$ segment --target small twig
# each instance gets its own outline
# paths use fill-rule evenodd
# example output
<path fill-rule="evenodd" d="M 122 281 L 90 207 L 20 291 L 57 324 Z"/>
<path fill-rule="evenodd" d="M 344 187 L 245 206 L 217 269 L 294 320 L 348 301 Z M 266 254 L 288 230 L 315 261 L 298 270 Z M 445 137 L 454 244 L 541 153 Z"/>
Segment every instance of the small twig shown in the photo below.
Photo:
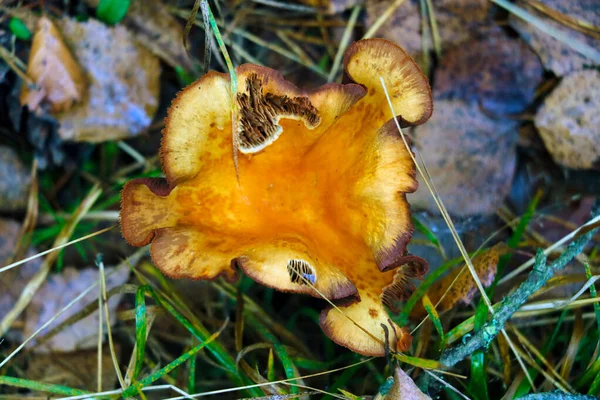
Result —
<path fill-rule="evenodd" d="M 506 323 L 531 295 L 543 287 L 556 272 L 562 269 L 580 253 L 596 232 L 597 228 L 589 231 L 582 235 L 567 247 L 564 253 L 550 265 L 546 266 L 546 256 L 542 250 L 538 250 L 533 269 L 526 280 L 512 293 L 503 300 L 501 306 L 493 316 L 491 320 L 479 331 L 460 345 L 444 351 L 439 361 L 447 367 L 451 367 L 464 359 L 477 350 L 488 346 L 502 330 Z M 596 218 L 600 213 L 600 201 L 597 200 L 592 210 L 591 219 Z"/>
<path fill-rule="evenodd" d="M 345 29 L 341 40 L 331 69 L 328 75 L 327 81 L 332 83 L 335 78 L 342 62 L 343 57 L 346 49 L 350 41 L 352 32 L 355 26 L 361 9 L 360 5 L 356 5 L 353 9 L 347 25 Z"/>

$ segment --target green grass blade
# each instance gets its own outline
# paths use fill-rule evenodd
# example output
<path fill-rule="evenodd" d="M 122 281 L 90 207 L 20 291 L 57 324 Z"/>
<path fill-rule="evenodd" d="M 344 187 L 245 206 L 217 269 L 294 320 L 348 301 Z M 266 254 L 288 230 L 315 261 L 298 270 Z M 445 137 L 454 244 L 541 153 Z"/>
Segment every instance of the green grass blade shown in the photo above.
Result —
<path fill-rule="evenodd" d="M 446 258 L 446 256 L 442 246 L 439 240 L 435 234 L 422 222 L 415 216 L 413 216 L 412 219 L 415 229 L 424 235 L 438 250 L 443 257 Z"/>
<path fill-rule="evenodd" d="M 427 294 L 423 296 L 422 302 L 425 309 L 431 319 L 434 326 L 440 337 L 443 338 L 444 334 L 441 320 L 438 313 Z"/>
<path fill-rule="evenodd" d="M 274 361 L 273 349 L 271 348 L 269 352 L 267 367 L 267 378 L 270 382 L 275 380 L 275 376 Z"/>
<path fill-rule="evenodd" d="M 443 368 L 442 364 L 436 360 L 426 359 L 418 357 L 410 356 L 401 353 L 397 353 L 393 356 L 400 361 L 413 366 L 424 369 L 439 369 Z"/>
<path fill-rule="evenodd" d="M 195 355 L 190 358 L 190 363 L 188 375 L 188 393 L 192 394 L 196 392 L 196 384 L 195 386 L 196 379 L 196 361 L 197 359 Z"/>
<path fill-rule="evenodd" d="M 471 355 L 471 375 L 468 388 L 475 399 L 484 400 L 489 399 L 488 392 L 486 371 L 485 364 L 485 357 L 486 353 L 482 350 L 478 350 Z M 474 322 L 474 331 L 476 332 L 480 330 L 487 320 L 488 313 L 488 309 L 484 302 L 480 301 L 477 307 Z"/>
<path fill-rule="evenodd" d="M 0 385 L 4 385 L 13 387 L 24 388 L 36 391 L 51 393 L 67 396 L 76 396 L 89 394 L 90 392 L 84 390 L 76 389 L 65 386 L 40 382 L 8 376 L 0 376 Z"/>
<path fill-rule="evenodd" d="M 121 396 L 125 398 L 132 396 L 137 393 L 139 389 L 150 385 L 159 379 L 168 374 L 185 362 L 199 351 L 211 343 L 217 338 L 227 325 L 228 321 L 226 321 L 220 329 L 209 337 L 207 340 L 199 344 L 182 355 L 164 367 L 150 375 L 135 383 L 124 391 Z"/>
<path fill-rule="evenodd" d="M 143 366 L 143 362 L 145 355 L 147 320 L 147 312 L 145 298 L 146 291 L 147 291 L 151 288 L 145 285 L 138 288 L 135 298 L 135 313 L 136 335 L 136 359 L 133 377 L 134 382 L 139 375 Z"/>
<path fill-rule="evenodd" d="M 268 329 L 263 326 L 251 315 L 246 316 L 248 322 L 258 331 L 265 340 L 273 344 L 275 351 L 283 366 L 285 374 L 287 379 L 296 378 L 296 368 L 283 344 L 279 341 L 277 337 L 271 333 Z M 291 390 L 292 394 L 298 394 L 298 386 L 291 386 Z"/>

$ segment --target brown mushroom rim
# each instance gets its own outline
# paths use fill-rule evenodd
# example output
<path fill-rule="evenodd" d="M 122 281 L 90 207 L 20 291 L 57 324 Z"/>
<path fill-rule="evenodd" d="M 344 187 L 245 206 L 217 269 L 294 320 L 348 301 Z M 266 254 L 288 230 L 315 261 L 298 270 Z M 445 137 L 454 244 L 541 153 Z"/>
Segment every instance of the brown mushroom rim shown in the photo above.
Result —
<path fill-rule="evenodd" d="M 345 71 L 357 84 L 329 84 L 313 91 L 303 91 L 286 81 L 275 70 L 248 64 L 237 68 L 238 92 L 232 97 L 228 75 L 211 72 L 178 94 L 169 111 L 161 148 L 162 161 L 166 180 L 135 180 L 128 182 L 123 191 L 121 222 L 124 237 L 132 245 L 141 246 L 152 242 L 151 252 L 155 263 L 166 275 L 179 278 L 212 279 L 218 276 L 235 279 L 237 265 L 256 281 L 279 290 L 327 297 L 331 300 L 353 299 L 339 306 L 353 321 L 334 309 L 323 313 L 321 323 L 326 333 L 335 341 L 362 354 L 383 355 L 385 338 L 381 323 L 390 327 L 389 343 L 404 351 L 410 343 L 410 335 L 390 321 L 383 304 L 390 305 L 406 296 L 411 285 L 408 279 L 422 275 L 426 269 L 424 261 L 406 254 L 406 246 L 412 234 L 411 216 L 405 193 L 416 191 L 415 167 L 401 138 L 390 121 L 392 116 L 378 77 L 385 79 L 395 109 L 404 121 L 420 123 L 428 119 L 433 108 L 428 81 L 402 49 L 385 40 L 369 39 L 351 45 L 345 57 Z M 239 144 L 239 181 L 233 161 L 233 131 Z M 372 336 L 357 328 L 355 322 L 368 329 Z"/>

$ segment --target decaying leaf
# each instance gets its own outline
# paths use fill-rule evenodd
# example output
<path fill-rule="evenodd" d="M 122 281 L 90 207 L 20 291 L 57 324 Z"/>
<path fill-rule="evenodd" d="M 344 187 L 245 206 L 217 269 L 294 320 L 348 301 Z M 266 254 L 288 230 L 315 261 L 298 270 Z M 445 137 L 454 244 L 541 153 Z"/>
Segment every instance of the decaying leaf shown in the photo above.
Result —
<path fill-rule="evenodd" d="M 29 187 L 31 183 L 30 171 L 25 166 L 19 158 L 15 151 L 9 147 L 4 146 L 0 146 L 0 211 L 12 211 L 25 208 L 27 200 Z"/>
<path fill-rule="evenodd" d="M 600 101 L 600 73 L 596 70 L 586 70 L 584 71 L 576 72 L 564 78 L 559 85 L 551 94 L 546 97 L 543 105 L 539 110 L 535 119 L 535 124 L 547 148 L 556 162 L 570 168 L 581 169 L 600 168 L 600 162 Z"/>
<path fill-rule="evenodd" d="M 27 377 L 32 380 L 46 383 L 62 385 L 75 388 L 85 388 L 89 390 L 95 390 L 98 386 L 97 380 L 98 358 L 96 349 L 84 350 L 67 353 L 35 354 L 28 360 L 27 371 Z M 107 389 L 112 389 L 116 383 L 117 379 L 109 347 L 104 345 L 101 359 L 102 377 L 102 388 Z M 120 347 L 117 342 L 115 351 L 118 356 L 120 353 Z"/>
<path fill-rule="evenodd" d="M 99 271 L 96 267 L 79 270 L 69 267 L 58 274 L 49 275 L 48 279 L 35 294 L 27 312 L 25 326 L 25 335 L 29 336 L 55 315 L 82 292 L 100 279 Z M 34 340 L 27 345 L 37 353 L 64 352 L 94 348 L 97 346 L 99 317 L 97 309 L 93 313 L 67 327 L 46 341 L 39 344 Z M 129 276 L 130 270 L 127 265 L 123 265 L 113 273 L 114 268 L 105 268 L 107 291 L 125 283 Z M 58 318 L 50 328 L 59 324 L 78 312 L 85 306 L 98 298 L 99 288 L 90 292 Z M 114 295 L 107 301 L 112 325 L 116 320 L 116 309 L 122 296 Z M 104 309 L 102 316 L 103 324 L 106 324 Z M 38 335 L 41 339 L 48 328 Z"/>
<path fill-rule="evenodd" d="M 130 29 L 133 36 L 144 46 L 171 66 L 176 67 L 180 66 L 190 71 L 193 67 L 192 62 L 183 44 L 183 26 L 169 11 L 165 4 L 160 0 L 131 0 L 127 13 L 121 23 Z M 87 4 L 92 7 L 97 7 L 101 0 L 86 0 Z"/>
<path fill-rule="evenodd" d="M 440 100 L 435 102 L 435 111 L 429 123 L 415 129 L 415 145 L 421 154 L 444 204 L 452 215 L 463 216 L 493 213 L 502 203 L 510 188 L 516 161 L 516 151 L 517 134 L 515 121 L 503 119 L 492 119 L 483 113 L 476 103 L 468 104 L 458 100 Z M 409 196 L 412 206 L 423 208 L 433 213 L 440 213 L 429 191 L 421 189 Z M 426 187 L 419 176 L 420 188 Z"/>
<path fill-rule="evenodd" d="M 469 304 L 478 290 L 475 282 L 466 265 L 462 264 L 461 266 L 457 267 L 430 287 L 427 293 L 428 297 L 434 305 L 438 304 L 436 308 L 438 313 L 449 310 L 460 303 L 465 304 Z M 482 252 L 471 260 L 483 287 L 487 287 L 492 283 L 496 274 L 497 266 L 500 256 L 506 253 L 508 248 L 504 243 L 499 243 L 494 246 Z M 410 317 L 414 319 L 419 319 L 423 317 L 427 314 L 422 303 L 418 303 L 413 310 Z"/>
<path fill-rule="evenodd" d="M 523 41 L 508 37 L 500 28 L 492 30 L 486 35 L 481 38 L 473 39 L 464 45 L 454 47 L 444 53 L 436 70 L 434 91 L 438 99 L 459 99 L 480 104 L 488 113 L 498 116 L 523 112 L 528 105 L 533 101 L 536 87 L 540 84 L 542 77 L 542 67 L 538 58 Z"/>
<path fill-rule="evenodd" d="M 38 20 L 36 32 L 33 39 L 27 69 L 27 74 L 32 80 L 36 87 L 32 87 L 28 82 L 23 82 L 20 101 L 22 105 L 27 105 L 32 111 L 39 111 L 42 102 L 47 102 L 53 112 L 65 111 L 71 108 L 75 102 L 79 102 L 82 98 L 86 84 L 86 80 L 84 74 L 68 48 L 64 43 L 62 36 L 53 23 L 48 17 L 43 17 Z"/>
<path fill-rule="evenodd" d="M 431 398 L 422 392 L 415 383 L 401 368 L 397 367 L 393 379 L 391 376 L 384 384 L 375 397 L 375 400 L 431 400 Z"/>
<path fill-rule="evenodd" d="M 593 62 L 569 46 L 555 39 L 546 33 L 541 31 L 533 25 L 511 14 L 509 22 L 540 57 L 545 67 L 559 76 L 567 75 L 571 72 L 583 69 L 587 64 L 592 66 Z M 589 24 L 596 26 L 600 26 L 600 11 L 597 0 L 572 0 L 568 1 L 558 0 L 545 0 L 540 2 L 545 7 L 559 13 L 573 20 L 584 21 Z M 535 9 L 528 1 L 520 0 L 516 4 L 535 16 L 541 19 L 552 28 L 571 40 L 583 43 L 595 49 L 600 48 L 600 39 L 582 32 L 577 31 Z"/>
<path fill-rule="evenodd" d="M 70 19 L 62 19 L 58 23 L 65 37 L 65 41 L 73 51 L 89 78 L 90 86 L 81 103 L 56 116 L 60 123 L 59 134 L 65 140 L 84 141 L 95 142 L 125 138 L 137 135 L 150 125 L 158 106 L 160 64 L 157 58 L 133 39 L 128 31 L 123 26 L 109 27 L 92 18 L 86 22 L 80 22 Z"/>
<path fill-rule="evenodd" d="M 2 272 L 0 276 L 0 317 L 6 316 L 15 305 L 26 285 L 39 269 L 42 260 L 38 258 L 30 261 L 18 267 Z M 15 221 L 4 219 L 0 219 L 0 267 L 4 266 L 13 261 L 21 228 L 20 224 Z M 10 336 L 15 336 L 15 339 L 20 340 L 22 335 L 14 330 L 8 332 Z M 25 256 L 29 257 L 36 253 L 34 249 L 30 249 Z"/>

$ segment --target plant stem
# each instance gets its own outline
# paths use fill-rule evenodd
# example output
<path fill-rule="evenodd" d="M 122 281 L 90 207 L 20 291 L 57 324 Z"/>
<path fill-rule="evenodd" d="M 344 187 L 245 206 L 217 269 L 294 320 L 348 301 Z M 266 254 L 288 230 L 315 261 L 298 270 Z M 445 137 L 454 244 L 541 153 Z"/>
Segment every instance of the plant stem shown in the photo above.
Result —
<path fill-rule="evenodd" d="M 489 321 L 481 329 L 462 344 L 443 352 L 439 361 L 446 367 L 451 367 L 469 356 L 479 349 L 486 348 L 497 336 L 511 317 L 526 301 L 531 295 L 543 287 L 556 272 L 562 269 L 582 251 L 598 229 L 596 228 L 578 233 L 578 238 L 568 246 L 563 254 L 550 265 L 546 265 L 546 258 L 542 250 L 537 251 L 533 269 L 525 281 L 513 292 L 503 299 L 501 306 Z M 596 198 L 591 214 L 592 219 L 600 214 L 600 201 Z M 424 374 L 421 379 L 421 389 L 426 388 L 431 380 Z"/>
<path fill-rule="evenodd" d="M 593 396 L 588 395 L 572 394 L 556 391 L 558 392 L 551 392 L 534 394 L 530 394 L 519 398 L 521 400 L 593 400 L 597 399 Z"/>

